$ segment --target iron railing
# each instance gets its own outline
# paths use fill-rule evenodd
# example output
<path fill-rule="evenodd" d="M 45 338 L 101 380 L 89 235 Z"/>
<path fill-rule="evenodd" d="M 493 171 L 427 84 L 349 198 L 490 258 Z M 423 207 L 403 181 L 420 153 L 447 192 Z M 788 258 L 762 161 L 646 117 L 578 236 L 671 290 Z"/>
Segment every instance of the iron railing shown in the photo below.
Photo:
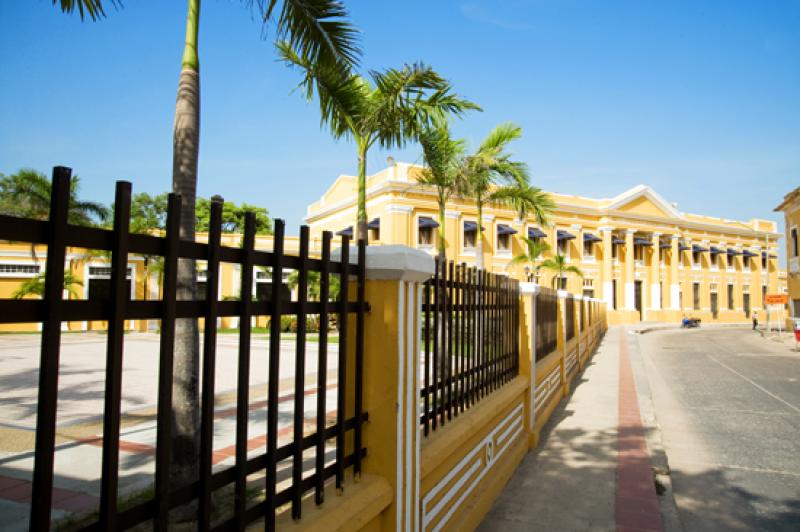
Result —
<path fill-rule="evenodd" d="M 47 530 L 50 526 L 53 479 L 61 324 L 70 321 L 103 320 L 108 322 L 103 425 L 100 510 L 97 520 L 84 528 L 88 530 L 123 530 L 152 519 L 156 530 L 167 530 L 169 510 L 196 500 L 199 530 L 243 529 L 249 523 L 263 517 L 266 529 L 274 530 L 276 508 L 291 502 L 293 518 L 301 517 L 301 496 L 314 490 L 316 504 L 322 503 L 326 481 L 334 477 L 337 488 L 342 488 L 345 469 L 350 466 L 359 474 L 366 451 L 362 446 L 362 426 L 368 415 L 362 408 L 363 352 L 363 317 L 365 310 L 365 242 L 358 242 L 357 264 L 350 264 L 348 236 L 341 237 L 341 262 L 331 260 L 331 233 L 323 232 L 321 260 L 309 257 L 309 230 L 301 227 L 299 256 L 284 255 L 284 221 L 275 220 L 273 251 L 255 250 L 255 216 L 247 213 L 242 248 L 220 245 L 222 202 L 212 202 L 208 243 L 179 240 L 181 197 L 170 193 L 165 236 L 130 234 L 131 183 L 117 182 L 113 230 L 68 225 L 71 169 L 56 166 L 53 175 L 49 221 L 0 216 L 0 240 L 47 245 L 45 291 L 42 300 L 0 300 L 0 323 L 42 322 L 37 421 L 30 522 L 31 530 Z M 125 320 L 161 320 L 154 497 L 124 509 L 118 508 L 119 449 L 122 387 L 122 363 Z M 201 397 L 199 479 L 185 485 L 175 485 L 170 477 L 173 367 L 176 319 L 204 318 Z M 239 316 L 235 466 L 212 470 L 217 317 Z M 248 430 L 251 324 L 253 316 L 270 316 L 266 443 L 262 453 L 248 457 Z M 110 297 L 106 299 L 78 300 L 62 298 L 67 247 L 111 251 Z M 298 316 L 296 347 L 292 441 L 278 447 L 280 317 L 286 315 Z M 125 284 L 128 254 L 164 257 L 162 300 L 132 300 Z M 304 393 L 306 349 L 306 316 L 318 314 L 320 323 L 318 353 L 317 407 L 314 433 L 304 434 Z M 271 267 L 272 289 L 270 300 L 219 300 L 218 286 L 220 263 L 240 264 L 242 294 L 251 294 L 255 267 Z M 178 259 L 206 260 L 208 269 L 204 300 L 178 300 Z M 326 424 L 326 404 L 329 320 L 332 315 L 339 318 L 337 404 L 335 424 Z M 233 515 L 211 523 L 212 492 L 233 483 L 235 496 Z M 248 506 L 246 487 L 247 475 L 262 472 L 266 475 L 266 499 Z M 279 297 L 284 268 L 299 271 L 299 294 L 297 302 Z M 320 301 L 307 300 L 308 272 L 321 272 Z M 292 464 L 288 487 L 277 492 L 279 463 Z M 329 277 L 340 275 L 340 299 L 329 303 Z M 303 451 L 315 449 L 314 471 L 303 469 Z M 347 319 L 356 314 L 355 339 L 348 337 Z M 355 340 L 353 367 L 347 365 L 348 343 Z M 326 465 L 325 448 L 335 445 L 335 461 Z M 355 301 L 348 300 L 350 276 L 357 285 Z M 345 409 L 347 394 L 355 396 L 354 407 Z M 346 434 L 353 439 L 345 451 Z"/>
<path fill-rule="evenodd" d="M 536 319 L 535 327 L 536 335 L 536 360 L 540 360 L 556 349 L 557 345 L 558 296 L 555 290 L 540 286 L 540 290 L 535 299 L 536 309 L 535 315 Z"/>
<path fill-rule="evenodd" d="M 421 400 L 422 412 L 420 419 L 425 435 L 443 425 L 510 380 L 518 374 L 519 352 L 518 336 L 519 320 L 519 288 L 518 281 L 461 264 L 436 259 L 435 276 L 424 284 L 423 317 L 423 348 Z"/>

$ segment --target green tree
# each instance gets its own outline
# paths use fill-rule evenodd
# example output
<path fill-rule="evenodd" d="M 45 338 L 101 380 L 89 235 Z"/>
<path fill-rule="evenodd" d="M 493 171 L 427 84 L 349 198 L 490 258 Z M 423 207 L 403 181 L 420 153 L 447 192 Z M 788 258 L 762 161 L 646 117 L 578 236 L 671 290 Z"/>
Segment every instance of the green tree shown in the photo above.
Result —
<path fill-rule="evenodd" d="M 356 239 L 367 239 L 366 184 L 367 155 L 370 148 L 377 143 L 384 149 L 402 147 L 409 141 L 417 139 L 423 130 L 452 116 L 458 116 L 470 109 L 480 109 L 476 105 L 453 94 L 451 84 L 428 66 L 420 63 L 405 66 L 401 69 L 388 69 L 382 72 L 371 71 L 368 78 L 353 72 L 343 74 L 341 69 L 331 69 L 327 65 L 315 63 L 297 54 L 289 43 L 283 42 L 278 44 L 279 51 L 286 64 L 300 70 L 304 76 L 299 86 L 303 88 L 307 99 L 311 100 L 316 92 L 321 111 L 321 125 L 327 124 L 334 138 L 351 138 L 356 142 L 358 162 L 358 177 Z"/>
<path fill-rule="evenodd" d="M 555 272 L 555 274 L 552 280 L 552 288 L 565 288 L 566 273 L 573 273 L 583 278 L 583 273 L 577 266 L 569 265 L 567 258 L 564 255 L 558 254 L 551 258 L 542 261 L 540 268 Z"/>
<path fill-rule="evenodd" d="M 143 233 L 148 234 L 154 231 L 159 231 L 164 230 L 166 226 L 167 207 L 168 193 L 163 193 L 153 196 L 147 193 L 138 193 L 133 196 L 131 203 L 131 208 L 130 229 L 131 233 Z"/>
<path fill-rule="evenodd" d="M 308 271 L 308 299 L 314 301 L 319 301 L 321 291 L 320 287 L 321 279 L 321 273 L 314 271 Z M 329 277 L 329 301 L 338 301 L 340 290 L 340 282 L 338 274 L 331 274 Z M 291 290 L 295 290 L 299 284 L 299 272 L 295 270 L 288 275 L 288 285 Z"/>
<path fill-rule="evenodd" d="M 237 205 L 234 202 L 223 202 L 222 223 L 222 231 L 225 233 L 244 233 L 244 222 L 246 213 L 251 212 L 255 213 L 256 223 L 256 234 L 272 234 L 272 224 L 267 208 L 258 207 L 244 203 Z M 211 201 L 204 198 L 198 198 L 196 205 L 196 231 L 201 232 L 207 232 L 209 228 L 210 213 Z"/>
<path fill-rule="evenodd" d="M 418 179 L 420 183 L 434 187 L 437 194 L 438 216 L 438 239 L 439 255 L 444 259 L 446 255 L 445 228 L 445 214 L 447 202 L 453 194 L 457 192 L 464 159 L 466 145 L 464 139 L 451 139 L 448 123 L 441 123 L 423 130 L 419 137 L 419 141 L 422 149 L 425 166 Z"/>
<path fill-rule="evenodd" d="M 42 272 L 22 283 L 16 291 L 11 295 L 15 299 L 21 299 L 27 296 L 36 296 L 40 298 L 44 296 L 45 280 L 46 273 Z M 64 289 L 78 298 L 78 294 L 76 288 L 78 286 L 83 286 L 83 283 L 79 280 L 69 271 L 64 271 Z"/>
<path fill-rule="evenodd" d="M 521 237 L 525 245 L 525 250 L 524 252 L 513 257 L 509 265 L 525 264 L 534 277 L 540 268 L 540 265 L 536 264 L 543 254 L 550 249 L 550 246 L 545 242 L 539 239 L 533 239 L 526 237 Z"/>
<path fill-rule="evenodd" d="M 43 174 L 33 169 L 22 169 L 14 174 L 0 177 L 0 214 L 40 220 L 47 220 L 49 216 L 51 188 L 51 181 Z M 79 199 L 80 179 L 76 174 L 71 181 L 68 217 L 69 223 L 74 225 L 93 226 L 100 224 L 109 218 L 109 209 L 100 203 Z M 35 244 L 30 244 L 30 253 L 33 260 L 37 260 Z"/>
<path fill-rule="evenodd" d="M 21 169 L 16 174 L 0 177 L 0 214 L 42 220 L 47 220 L 49 216 L 51 188 L 51 182 L 44 174 L 32 169 Z M 97 202 L 81 200 L 78 196 L 80 189 L 80 179 L 77 175 L 71 180 L 68 219 L 69 223 L 75 225 L 93 226 L 106 220 L 109 214 L 108 208 Z"/>
<path fill-rule="evenodd" d="M 494 128 L 474 153 L 465 158 L 458 189 L 461 195 L 472 198 L 476 205 L 478 217 L 477 230 L 477 266 L 483 269 L 483 233 L 482 220 L 484 206 L 488 203 L 496 203 L 509 206 L 515 209 L 519 218 L 524 220 L 531 213 L 540 225 L 546 225 L 553 206 L 552 200 L 541 190 L 529 184 L 529 172 L 526 164 L 512 160 L 512 154 L 507 150 L 508 144 L 521 137 L 522 129 L 518 126 L 511 123 L 504 123 Z"/>
<path fill-rule="evenodd" d="M 279 5 L 278 0 L 246 0 L 247 5 L 256 7 L 264 24 L 274 19 L 277 39 L 287 43 L 303 60 L 313 65 L 322 65 L 331 70 L 347 70 L 355 64 L 360 53 L 356 40 L 356 29 L 346 20 L 347 12 L 339 0 L 284 0 Z M 198 46 L 201 0 L 187 0 L 187 14 L 185 40 L 178 87 L 173 132 L 173 157 L 172 190 L 183 198 L 179 234 L 183 240 L 195 240 L 195 210 L 200 124 L 200 75 Z M 196 319 L 179 319 L 176 324 L 175 338 L 173 402 L 174 411 L 172 476 L 178 484 L 186 484 L 197 478 L 199 443 L 199 331 Z M 197 293 L 196 270 L 193 260 L 181 259 L 178 266 L 178 298 L 195 300 Z M 77 10 L 82 19 L 86 15 L 96 20 L 105 16 L 102 0 L 59 0 L 60 8 L 66 14 Z M 117 8 L 122 4 L 116 0 L 108 1 Z"/>

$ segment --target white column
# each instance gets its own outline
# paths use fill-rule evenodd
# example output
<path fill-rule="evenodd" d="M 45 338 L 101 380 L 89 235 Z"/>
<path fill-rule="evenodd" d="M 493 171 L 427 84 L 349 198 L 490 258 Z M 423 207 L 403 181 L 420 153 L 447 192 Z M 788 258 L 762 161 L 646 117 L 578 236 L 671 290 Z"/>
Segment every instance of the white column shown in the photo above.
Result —
<path fill-rule="evenodd" d="M 661 251 L 660 246 L 660 241 L 661 233 L 655 231 L 652 236 L 652 250 L 650 274 L 651 284 L 650 308 L 654 310 L 661 310 L 661 286 L 660 255 Z"/>
<path fill-rule="evenodd" d="M 602 296 L 609 310 L 613 309 L 613 283 L 612 244 L 613 227 L 600 227 L 599 230 L 602 234 L 603 258 L 601 270 L 602 276 Z"/>
<path fill-rule="evenodd" d="M 670 284 L 670 310 L 680 310 L 682 307 L 682 303 L 680 300 L 679 268 L 680 262 L 682 258 L 679 249 L 679 235 L 673 234 L 671 238 Z"/>
<path fill-rule="evenodd" d="M 624 308 L 628 310 L 635 310 L 635 287 L 634 283 L 635 279 L 634 248 L 634 235 L 636 231 L 632 229 L 626 229 L 625 244 L 626 248 L 625 257 L 625 289 Z"/>

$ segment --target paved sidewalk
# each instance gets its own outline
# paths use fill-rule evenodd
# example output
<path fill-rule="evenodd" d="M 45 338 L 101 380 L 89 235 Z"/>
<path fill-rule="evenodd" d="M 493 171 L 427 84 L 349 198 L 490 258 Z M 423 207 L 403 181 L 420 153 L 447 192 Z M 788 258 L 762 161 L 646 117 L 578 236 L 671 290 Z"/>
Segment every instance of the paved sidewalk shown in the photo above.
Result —
<path fill-rule="evenodd" d="M 57 440 L 54 462 L 53 520 L 57 521 L 73 513 L 85 513 L 98 507 L 101 481 L 103 372 L 105 336 L 98 334 L 64 336 L 60 371 Z M 0 351 L 0 483 L 0 531 L 27 531 L 32 480 L 39 337 L 32 335 L 4 335 Z M 158 355 L 156 335 L 132 334 L 126 341 L 120 440 L 119 487 L 121 497 L 149 488 L 154 480 L 156 431 L 155 406 L 157 380 L 154 374 Z M 231 334 L 218 340 L 213 462 L 215 469 L 231 466 L 235 461 L 237 338 Z M 248 424 L 248 447 L 251 457 L 263 453 L 266 445 L 266 367 L 269 358 L 265 339 L 257 338 L 251 358 L 251 379 Z M 289 443 L 293 436 L 295 347 L 293 342 L 282 342 L 279 390 L 278 445 Z M 309 371 L 306 375 L 303 404 L 306 435 L 316 431 L 317 374 Z M 328 425 L 335 423 L 337 386 L 337 348 L 329 345 L 326 399 Z M 316 368 L 316 344 L 308 343 L 307 366 Z M 289 474 L 288 463 L 279 464 L 279 482 Z M 329 462 L 333 459 L 330 448 L 325 450 Z M 306 454 L 308 459 L 315 457 L 311 448 Z"/>
<path fill-rule="evenodd" d="M 630 363 L 625 328 L 610 327 L 586 369 L 573 383 L 574 392 L 556 410 L 545 428 L 542 440 L 535 451 L 527 455 L 482 523 L 478 530 L 507 532 L 539 530 L 554 531 L 662 530 L 659 506 L 652 477 L 651 461 L 641 421 L 634 376 Z"/>

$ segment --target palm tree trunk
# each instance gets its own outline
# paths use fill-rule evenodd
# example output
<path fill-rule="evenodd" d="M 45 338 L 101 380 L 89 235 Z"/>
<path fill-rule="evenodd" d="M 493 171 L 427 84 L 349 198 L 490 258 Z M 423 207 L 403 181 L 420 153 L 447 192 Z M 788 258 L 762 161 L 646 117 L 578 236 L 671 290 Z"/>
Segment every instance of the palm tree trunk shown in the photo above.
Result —
<path fill-rule="evenodd" d="M 183 197 L 180 223 L 180 237 L 184 240 L 195 241 L 195 212 L 200 120 L 200 84 L 197 46 L 200 0 L 188 0 L 186 39 L 178 90 L 175 115 L 173 147 L 173 191 Z M 176 485 L 184 485 L 198 478 L 199 437 L 199 337 L 197 319 L 178 319 L 176 323 L 175 340 L 173 394 L 173 410 L 171 480 Z M 195 264 L 193 260 L 181 259 L 178 264 L 177 299 L 196 299 L 197 287 Z"/>
<path fill-rule="evenodd" d="M 440 198 L 439 202 L 438 219 L 439 226 L 438 229 L 438 240 L 439 254 L 442 260 L 446 259 L 445 227 L 445 212 L 446 206 L 444 201 Z"/>
<path fill-rule="evenodd" d="M 366 243 L 368 240 L 366 201 L 366 196 L 365 192 L 366 186 L 366 166 L 367 148 L 359 143 L 358 154 L 358 187 L 357 210 L 357 220 L 355 236 L 357 241 L 363 239 Z"/>
<path fill-rule="evenodd" d="M 483 202 L 479 200 L 477 202 L 477 213 L 478 217 L 477 224 L 477 234 L 476 253 L 477 255 L 476 260 L 476 264 L 479 269 L 484 269 L 483 244 L 482 212 L 483 208 Z"/>

